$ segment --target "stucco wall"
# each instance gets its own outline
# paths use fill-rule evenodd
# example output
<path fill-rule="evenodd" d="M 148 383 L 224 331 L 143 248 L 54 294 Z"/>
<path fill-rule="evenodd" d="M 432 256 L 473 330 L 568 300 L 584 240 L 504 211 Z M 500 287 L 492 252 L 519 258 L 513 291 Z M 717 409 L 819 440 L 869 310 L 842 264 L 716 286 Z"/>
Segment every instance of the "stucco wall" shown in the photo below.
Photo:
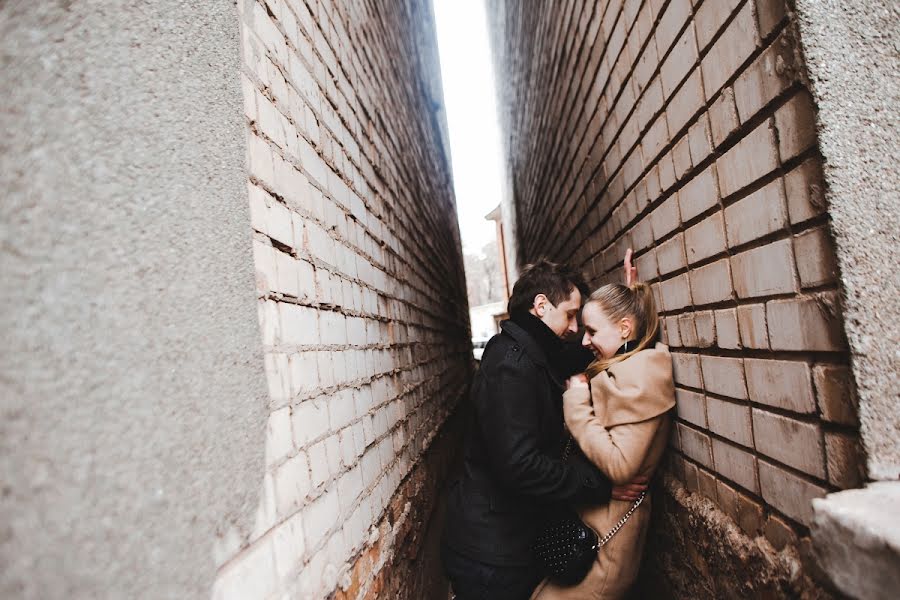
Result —
<path fill-rule="evenodd" d="M 845 327 L 852 354 L 852 364 L 858 390 L 861 431 L 868 458 L 869 478 L 892 480 L 900 479 L 900 416 L 898 412 L 898 364 L 897 341 L 900 337 L 900 306 L 896 251 L 900 244 L 900 184 L 897 176 L 900 171 L 900 58 L 896 46 L 900 35 L 900 10 L 895 2 L 884 0 L 797 0 L 797 14 L 813 92 L 818 108 L 819 141 L 824 158 L 824 175 L 845 299 Z"/>
<path fill-rule="evenodd" d="M 0 330 L 4 338 L 0 358 L 0 478 L 4 483 L 0 502 L 0 596 L 7 598 L 183 598 L 207 596 L 215 571 L 215 536 L 245 521 L 256 505 L 263 466 L 266 389 L 254 291 L 239 69 L 238 17 L 231 2 L 33 2 L 14 0 L 0 6 L 0 88 L 5 94 L 0 119 L 0 215 Z"/>

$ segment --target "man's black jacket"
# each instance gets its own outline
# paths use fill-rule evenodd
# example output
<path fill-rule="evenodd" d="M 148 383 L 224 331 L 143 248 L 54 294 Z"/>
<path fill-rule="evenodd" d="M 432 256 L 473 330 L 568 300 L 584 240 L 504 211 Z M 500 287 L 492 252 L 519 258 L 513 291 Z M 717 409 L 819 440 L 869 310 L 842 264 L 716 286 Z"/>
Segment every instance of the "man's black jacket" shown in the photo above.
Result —
<path fill-rule="evenodd" d="M 466 433 L 463 472 L 451 486 L 443 542 L 460 554 L 487 564 L 506 566 L 527 566 L 533 564 L 531 544 L 555 504 L 604 503 L 609 501 L 611 490 L 610 482 L 578 452 L 572 453 L 578 459 L 566 463 L 560 458 L 566 441 L 561 398 L 564 385 L 535 336 L 514 321 L 505 321 L 500 332 L 487 344 L 471 393 L 473 414 Z M 534 318 L 539 327 L 547 327 Z"/>

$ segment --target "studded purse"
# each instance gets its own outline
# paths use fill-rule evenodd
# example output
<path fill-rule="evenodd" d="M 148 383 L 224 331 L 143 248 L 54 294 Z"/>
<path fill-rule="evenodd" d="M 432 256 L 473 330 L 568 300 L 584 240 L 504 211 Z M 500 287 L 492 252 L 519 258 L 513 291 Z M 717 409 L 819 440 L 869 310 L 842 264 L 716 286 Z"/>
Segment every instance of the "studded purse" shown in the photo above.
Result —
<path fill-rule="evenodd" d="M 581 582 L 588 573 L 599 550 L 612 539 L 643 501 L 646 493 L 642 493 L 627 512 L 607 534 L 600 539 L 595 531 L 584 523 L 574 510 L 564 509 L 553 517 L 537 537 L 533 545 L 534 554 L 550 580 L 562 586 L 572 586 Z M 570 437 L 563 455 L 563 460 L 567 460 L 572 442 Z"/>

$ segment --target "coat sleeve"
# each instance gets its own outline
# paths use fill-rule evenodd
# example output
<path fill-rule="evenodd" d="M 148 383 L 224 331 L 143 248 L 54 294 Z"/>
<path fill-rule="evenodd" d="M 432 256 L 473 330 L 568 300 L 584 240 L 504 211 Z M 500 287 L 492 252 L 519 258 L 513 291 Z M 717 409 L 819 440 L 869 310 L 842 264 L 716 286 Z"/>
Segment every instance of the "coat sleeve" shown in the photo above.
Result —
<path fill-rule="evenodd" d="M 482 380 L 475 407 L 479 432 L 485 443 L 492 470 L 504 487 L 515 493 L 532 497 L 541 502 L 572 502 L 603 503 L 609 500 L 612 486 L 605 477 L 585 463 L 569 463 L 547 454 L 540 447 L 539 440 L 541 425 L 536 394 L 540 387 L 537 380 L 539 370 L 525 362 L 502 361 L 493 372 Z"/>
<path fill-rule="evenodd" d="M 628 483 L 636 477 L 652 443 L 653 439 L 665 416 L 661 415 L 638 423 L 624 424 L 608 429 L 604 427 L 596 416 L 592 403 L 591 390 L 597 390 L 592 382 L 591 388 L 573 388 L 564 393 L 564 411 L 566 423 L 570 431 L 584 453 L 609 479 L 615 485 Z M 604 372 L 600 377 L 608 377 Z"/>

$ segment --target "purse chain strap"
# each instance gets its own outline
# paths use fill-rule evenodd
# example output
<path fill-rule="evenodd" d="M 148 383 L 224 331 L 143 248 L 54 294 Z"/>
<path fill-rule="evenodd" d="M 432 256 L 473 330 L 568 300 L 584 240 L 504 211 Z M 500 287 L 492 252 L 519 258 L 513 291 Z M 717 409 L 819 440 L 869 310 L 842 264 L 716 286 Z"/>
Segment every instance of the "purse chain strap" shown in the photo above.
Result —
<path fill-rule="evenodd" d="M 645 490 L 632 505 L 626 513 L 610 531 L 599 540 L 596 549 L 598 550 L 608 543 L 623 526 L 642 503 L 646 495 Z M 570 434 L 563 452 L 562 460 L 567 462 L 574 439 Z"/>

